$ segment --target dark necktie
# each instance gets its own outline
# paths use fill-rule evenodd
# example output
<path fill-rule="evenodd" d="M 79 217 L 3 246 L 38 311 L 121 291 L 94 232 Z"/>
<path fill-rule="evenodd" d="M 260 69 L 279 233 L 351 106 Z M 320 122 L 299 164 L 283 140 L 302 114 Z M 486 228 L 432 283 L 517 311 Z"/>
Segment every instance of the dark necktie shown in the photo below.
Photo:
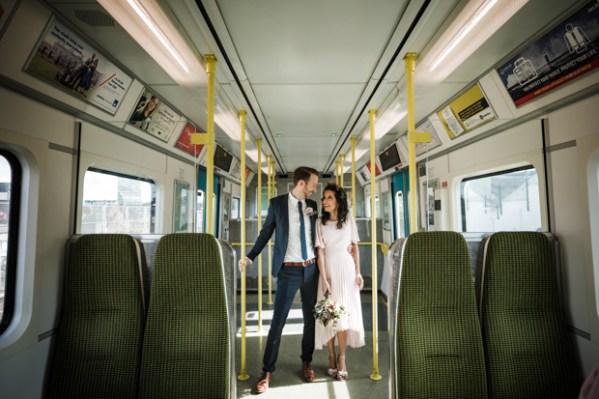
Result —
<path fill-rule="evenodd" d="M 305 226 L 304 219 L 302 211 L 302 205 L 301 201 L 298 201 L 298 206 L 300 222 L 300 230 L 301 248 L 302 256 L 303 260 L 307 260 L 307 248 L 305 230 Z"/>

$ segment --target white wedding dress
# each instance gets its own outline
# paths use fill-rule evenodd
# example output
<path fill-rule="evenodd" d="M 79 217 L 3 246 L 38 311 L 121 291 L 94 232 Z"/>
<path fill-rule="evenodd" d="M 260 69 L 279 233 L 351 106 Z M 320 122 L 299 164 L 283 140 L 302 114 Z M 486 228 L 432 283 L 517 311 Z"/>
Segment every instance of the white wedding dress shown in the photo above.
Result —
<path fill-rule="evenodd" d="M 326 273 L 331 287 L 331 293 L 330 300 L 344 306 L 346 311 L 340 318 L 335 327 L 331 322 L 325 327 L 320 321 L 316 320 L 315 335 L 315 349 L 322 349 L 337 331 L 349 330 L 348 337 L 348 345 L 355 348 L 364 346 L 364 331 L 359 287 L 356 282 L 356 277 L 354 260 L 348 249 L 352 243 L 356 245 L 359 239 L 355 222 L 348 214 L 347 220 L 342 229 L 337 229 L 337 221 L 328 221 L 324 227 L 320 217 L 316 223 L 316 247 L 324 248 Z M 325 298 L 322 289 L 322 282 L 319 278 L 317 302 Z"/>

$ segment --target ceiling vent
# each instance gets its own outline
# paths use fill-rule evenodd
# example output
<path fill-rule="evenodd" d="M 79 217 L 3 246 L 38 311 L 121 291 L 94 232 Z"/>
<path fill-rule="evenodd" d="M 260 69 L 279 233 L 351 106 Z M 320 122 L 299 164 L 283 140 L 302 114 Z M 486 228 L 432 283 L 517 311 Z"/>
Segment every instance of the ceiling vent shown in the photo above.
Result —
<path fill-rule="evenodd" d="M 115 27 L 115 21 L 110 15 L 99 10 L 83 9 L 75 9 L 74 12 L 75 16 L 81 21 L 86 24 L 93 27 Z"/>

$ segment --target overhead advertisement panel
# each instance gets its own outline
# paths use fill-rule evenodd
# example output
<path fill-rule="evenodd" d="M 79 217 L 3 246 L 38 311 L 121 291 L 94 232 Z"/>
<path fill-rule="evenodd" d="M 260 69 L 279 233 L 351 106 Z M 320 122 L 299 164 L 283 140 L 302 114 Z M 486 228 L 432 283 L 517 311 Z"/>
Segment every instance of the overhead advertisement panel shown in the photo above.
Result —
<path fill-rule="evenodd" d="M 51 19 L 46 29 L 32 53 L 24 69 L 28 73 L 47 83 L 51 84 L 88 103 L 92 104 L 114 116 L 132 82 L 132 78 L 127 75 L 62 24 L 55 19 Z"/>
<path fill-rule="evenodd" d="M 475 84 L 444 108 L 436 113 L 442 123 L 449 137 L 453 139 L 458 136 L 494 119 L 497 117 L 479 85 Z"/>
<path fill-rule="evenodd" d="M 593 0 L 588 2 L 572 15 L 564 20 L 543 36 L 520 52 L 507 62 L 497 69 L 503 84 L 517 107 L 522 105 L 556 88 L 593 70 L 599 66 L 599 4 L 598 0 Z"/>
<path fill-rule="evenodd" d="M 185 125 L 178 138 L 174 146 L 192 155 L 199 156 L 204 146 L 203 144 L 195 145 L 191 143 L 191 135 L 195 133 L 199 133 L 193 123 L 188 121 Z"/>
<path fill-rule="evenodd" d="M 142 130 L 168 143 L 170 137 L 181 118 L 181 116 L 160 100 L 159 96 L 146 89 L 142 93 L 129 119 L 129 123 Z"/>

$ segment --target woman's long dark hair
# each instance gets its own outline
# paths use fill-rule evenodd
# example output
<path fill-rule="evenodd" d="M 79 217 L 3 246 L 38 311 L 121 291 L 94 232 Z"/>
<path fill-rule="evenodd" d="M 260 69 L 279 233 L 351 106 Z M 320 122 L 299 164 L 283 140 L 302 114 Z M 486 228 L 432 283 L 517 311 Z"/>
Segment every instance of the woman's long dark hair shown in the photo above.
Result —
<path fill-rule="evenodd" d="M 337 229 L 341 229 L 347 221 L 348 213 L 348 204 L 347 195 L 344 189 L 340 186 L 334 183 L 330 183 L 323 189 L 323 199 L 325 191 L 330 191 L 334 193 L 337 203 Z M 330 218 L 330 214 L 323 209 L 322 224 L 325 225 Z"/>

